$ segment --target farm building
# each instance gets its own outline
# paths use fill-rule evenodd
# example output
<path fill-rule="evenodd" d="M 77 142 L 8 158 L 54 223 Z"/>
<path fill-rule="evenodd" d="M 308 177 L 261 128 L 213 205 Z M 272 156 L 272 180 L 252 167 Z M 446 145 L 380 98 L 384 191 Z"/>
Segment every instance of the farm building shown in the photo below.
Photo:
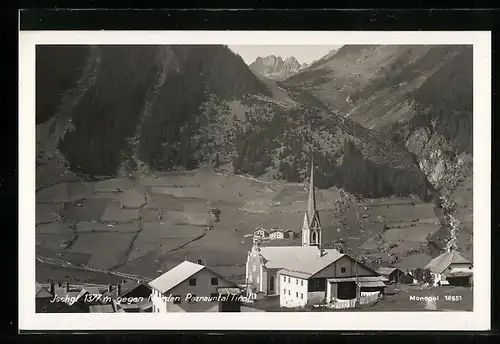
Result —
<path fill-rule="evenodd" d="M 390 283 L 409 284 L 413 283 L 413 277 L 407 273 L 398 268 L 392 267 L 381 267 L 375 271 L 378 273 L 378 274 L 387 278 L 389 284 Z"/>
<path fill-rule="evenodd" d="M 309 304 L 331 303 L 340 300 L 352 300 L 365 293 L 383 294 L 385 287 L 385 278 L 369 268 L 357 262 L 352 258 L 335 250 L 322 250 L 312 246 L 317 252 L 310 250 L 318 256 L 303 254 L 293 267 L 281 269 L 278 273 L 280 302 L 281 307 L 300 307 Z"/>
<path fill-rule="evenodd" d="M 287 230 L 283 231 L 284 237 L 289 239 L 293 239 L 298 236 L 297 235 L 294 231 L 289 229 L 290 230 Z"/>
<path fill-rule="evenodd" d="M 429 269 L 435 286 L 448 285 L 458 285 L 467 286 L 472 284 L 473 272 L 473 264 L 467 259 L 454 250 L 451 249 L 435 258 L 425 267 Z"/>
<path fill-rule="evenodd" d="M 205 312 L 209 311 L 220 312 L 241 312 L 240 291 L 237 285 L 227 280 L 204 265 L 196 264 L 188 261 L 184 261 L 149 283 L 149 285 L 152 289 L 151 299 L 153 304 L 153 312 Z"/>

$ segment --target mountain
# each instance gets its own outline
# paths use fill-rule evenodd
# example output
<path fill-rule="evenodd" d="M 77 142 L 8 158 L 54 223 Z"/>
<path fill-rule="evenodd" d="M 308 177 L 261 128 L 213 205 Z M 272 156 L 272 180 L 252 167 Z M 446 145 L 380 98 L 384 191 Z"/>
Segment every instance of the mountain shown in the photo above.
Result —
<path fill-rule="evenodd" d="M 304 97 L 313 98 L 327 109 L 360 124 L 365 127 L 391 136 L 394 144 L 403 146 L 411 153 L 431 184 L 440 192 L 445 224 L 436 237 L 436 244 L 440 246 L 460 242 L 460 247 L 469 250 L 472 246 L 472 81 L 472 46 L 390 45 L 345 45 L 331 56 L 323 58 L 281 82 L 277 85 L 290 93 L 300 94 Z M 458 226 L 460 230 L 452 229 Z"/>
<path fill-rule="evenodd" d="M 288 92 L 273 81 L 257 78 L 240 57 L 223 46 L 58 46 L 38 46 L 37 51 L 37 185 L 53 182 L 53 178 L 80 178 L 93 179 L 118 175 L 136 177 L 155 171 L 228 166 L 233 173 L 251 175 L 255 177 L 284 179 L 293 182 L 304 180 L 306 167 L 311 157 L 315 156 L 318 186 L 325 188 L 336 185 L 357 194 L 373 197 L 416 194 L 425 199 L 432 191 L 412 155 L 402 145 L 395 145 L 387 134 L 373 131 L 328 109 L 307 93 Z"/>
<path fill-rule="evenodd" d="M 303 65 L 302 65 L 293 57 L 288 57 L 284 61 L 282 57 L 277 57 L 272 55 L 265 57 L 258 57 L 253 63 L 249 65 L 250 68 L 255 74 L 260 75 L 273 80 L 283 80 L 299 71 Z"/>

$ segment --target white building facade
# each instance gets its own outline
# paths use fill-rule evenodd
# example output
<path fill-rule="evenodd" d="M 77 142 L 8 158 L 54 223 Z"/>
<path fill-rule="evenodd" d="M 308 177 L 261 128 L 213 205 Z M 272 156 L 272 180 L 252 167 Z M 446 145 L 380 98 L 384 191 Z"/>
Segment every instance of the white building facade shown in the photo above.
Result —
<path fill-rule="evenodd" d="M 303 307 L 307 304 L 308 300 L 308 281 L 306 277 L 302 278 L 290 276 L 291 275 L 281 272 L 280 275 L 280 283 L 281 287 L 280 294 L 280 306 L 283 307 L 295 308 L 298 307 Z"/>

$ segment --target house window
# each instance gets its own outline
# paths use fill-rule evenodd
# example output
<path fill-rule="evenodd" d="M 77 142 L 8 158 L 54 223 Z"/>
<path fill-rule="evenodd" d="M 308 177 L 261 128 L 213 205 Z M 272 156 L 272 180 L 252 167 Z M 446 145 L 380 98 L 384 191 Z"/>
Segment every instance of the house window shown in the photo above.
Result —
<path fill-rule="evenodd" d="M 190 278 L 189 281 L 189 286 L 196 286 L 196 278 Z"/>
<path fill-rule="evenodd" d="M 298 285 L 298 279 L 296 279 L 296 285 Z"/>
<path fill-rule="evenodd" d="M 341 267 L 341 273 L 345 273 L 346 272 L 346 268 L 345 267 Z"/>
<path fill-rule="evenodd" d="M 218 278 L 214 277 L 212 278 L 211 279 L 211 285 L 218 285 Z"/>
<path fill-rule="evenodd" d="M 271 276 L 270 279 L 270 283 L 269 287 L 270 291 L 274 291 L 274 284 L 275 280 L 274 276 Z"/>
<path fill-rule="evenodd" d="M 288 290 L 288 295 L 290 295 L 290 290 Z"/>
<path fill-rule="evenodd" d="M 181 304 L 181 296 L 179 295 L 175 295 L 173 296 L 174 300 L 173 303 L 176 304 Z"/>
<path fill-rule="evenodd" d="M 303 293 L 301 293 L 301 299 L 303 299 Z"/>
<path fill-rule="evenodd" d="M 296 292 L 296 296 L 298 299 L 298 292 Z"/>
<path fill-rule="evenodd" d="M 301 286 L 303 286 L 303 282 L 305 281 L 301 280 Z"/>
<path fill-rule="evenodd" d="M 286 295 L 286 289 L 284 289 L 284 295 Z"/>
<path fill-rule="evenodd" d="M 284 282 L 286 282 L 286 276 L 284 276 Z"/>
<path fill-rule="evenodd" d="M 288 281 L 290 284 L 291 280 L 290 277 L 288 277 Z"/>

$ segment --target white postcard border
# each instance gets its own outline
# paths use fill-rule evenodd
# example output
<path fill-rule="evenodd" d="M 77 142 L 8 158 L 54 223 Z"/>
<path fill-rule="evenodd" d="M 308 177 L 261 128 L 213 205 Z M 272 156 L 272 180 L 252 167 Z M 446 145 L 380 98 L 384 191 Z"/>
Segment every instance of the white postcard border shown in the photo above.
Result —
<path fill-rule="evenodd" d="M 457 330 L 490 330 L 490 256 L 491 205 L 490 200 L 491 182 L 491 33 L 486 31 L 370 31 L 186 31 L 19 31 L 19 258 L 19 330 L 239 330 Z M 473 162 L 474 269 L 473 312 L 338 312 L 254 313 L 191 313 L 159 315 L 155 313 L 73 314 L 35 314 L 35 136 L 35 48 L 37 44 L 212 44 L 239 45 L 305 45 L 380 44 L 422 44 L 426 45 L 461 44 L 472 44 L 474 49 Z"/>

